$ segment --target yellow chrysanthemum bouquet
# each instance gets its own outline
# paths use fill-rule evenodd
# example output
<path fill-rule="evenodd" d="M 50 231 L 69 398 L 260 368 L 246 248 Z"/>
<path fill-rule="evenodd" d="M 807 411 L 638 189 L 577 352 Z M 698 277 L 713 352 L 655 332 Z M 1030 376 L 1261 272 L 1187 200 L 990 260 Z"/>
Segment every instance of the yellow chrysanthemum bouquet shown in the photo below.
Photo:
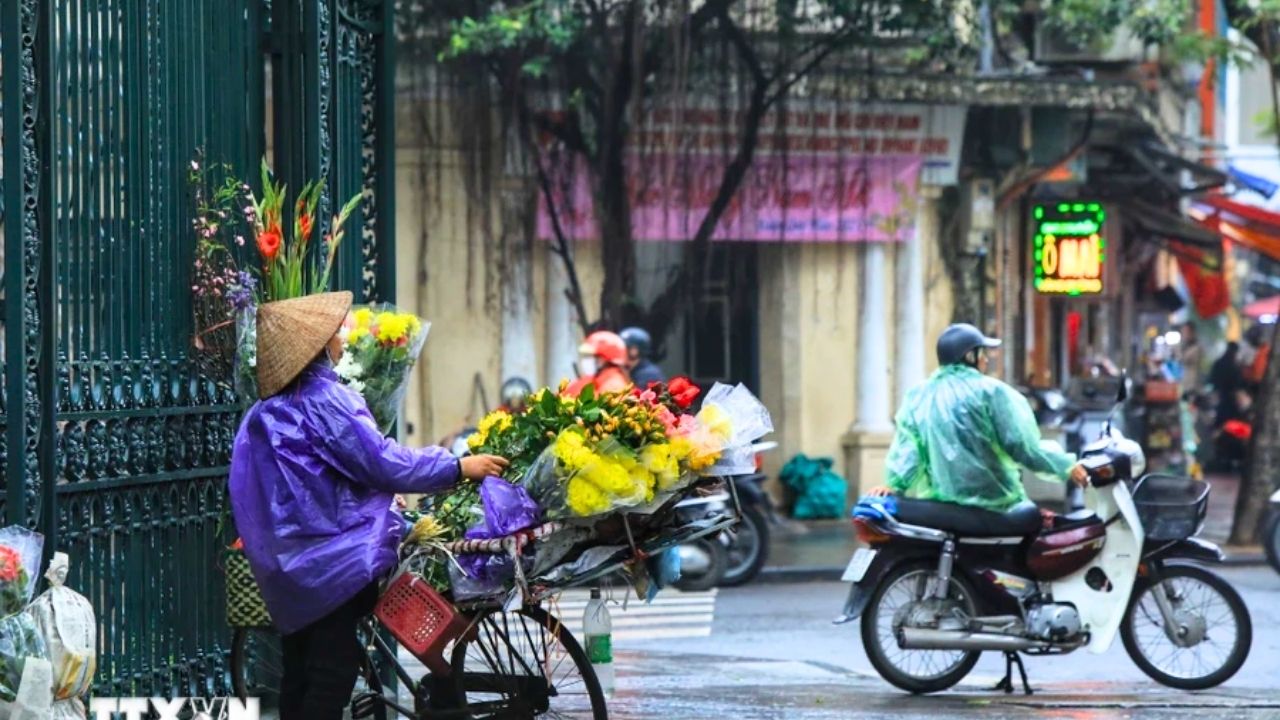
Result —
<path fill-rule="evenodd" d="M 357 308 L 350 313 L 343 327 L 344 339 L 344 356 L 334 369 L 343 382 L 363 396 L 380 429 L 385 433 L 390 431 L 398 420 L 407 389 L 409 374 L 421 351 L 430 326 L 411 313 L 402 313 L 388 303 Z"/>
<path fill-rule="evenodd" d="M 744 387 L 715 386 L 696 415 L 689 412 L 700 391 L 683 377 L 648 389 L 597 395 L 590 386 L 577 397 L 568 397 L 545 388 L 531 396 L 525 410 L 516 416 L 501 410 L 484 418 L 469 443 L 473 451 L 503 455 L 513 461 L 507 478 L 522 485 L 541 508 L 547 519 L 593 518 L 620 510 L 642 512 L 660 505 L 701 475 L 726 474 L 734 469 L 717 465 L 724 457 L 772 430 L 767 411 Z"/>

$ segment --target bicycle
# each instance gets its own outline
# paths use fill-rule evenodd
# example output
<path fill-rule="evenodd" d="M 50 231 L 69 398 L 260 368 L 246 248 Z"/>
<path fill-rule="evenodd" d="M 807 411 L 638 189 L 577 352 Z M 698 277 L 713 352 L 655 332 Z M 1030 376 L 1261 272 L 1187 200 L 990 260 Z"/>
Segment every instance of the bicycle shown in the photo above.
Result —
<path fill-rule="evenodd" d="M 731 488 L 734 502 L 727 514 L 701 519 L 644 543 L 635 543 L 629 521 L 621 521 L 630 549 L 589 570 L 554 583 L 529 585 L 519 573 L 516 590 L 503 600 L 493 598 L 454 605 L 466 619 L 466 628 L 448 647 L 448 674 L 430 673 L 415 682 L 383 636 L 375 617 L 364 619 L 359 632 L 367 654 L 351 704 L 353 718 L 387 719 L 388 709 L 411 720 L 472 720 L 508 718 L 573 718 L 608 720 L 607 704 L 599 682 L 583 648 L 562 623 L 541 606 L 566 588 L 590 586 L 628 565 L 690 541 L 728 529 L 740 520 L 740 504 Z M 267 629 L 237 629 L 233 642 L 231 660 L 233 689 L 239 698 L 260 697 L 265 708 L 277 701 L 281 663 L 279 637 Z M 448 543 L 450 552 L 520 553 L 526 543 L 555 532 L 554 523 L 504 538 Z M 414 700 L 412 709 L 385 695 L 378 668 L 390 669 Z M 520 600 L 520 608 L 507 610 L 510 599 Z"/>

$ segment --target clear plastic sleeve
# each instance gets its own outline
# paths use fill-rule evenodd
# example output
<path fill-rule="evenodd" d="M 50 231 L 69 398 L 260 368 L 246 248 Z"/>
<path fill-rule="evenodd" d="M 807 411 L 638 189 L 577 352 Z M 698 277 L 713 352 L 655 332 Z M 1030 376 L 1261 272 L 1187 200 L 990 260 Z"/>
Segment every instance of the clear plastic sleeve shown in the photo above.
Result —
<path fill-rule="evenodd" d="M 731 431 L 725 445 L 725 449 L 744 448 L 774 430 L 769 410 L 743 385 L 731 386 L 717 382 L 708 393 L 703 402 L 703 413 L 710 406 L 716 407 L 728 418 Z"/>
<path fill-rule="evenodd" d="M 250 304 L 247 308 L 237 311 L 235 316 L 236 340 L 236 349 L 234 363 L 234 375 L 235 389 L 241 401 L 252 402 L 257 399 L 256 350 L 256 306 Z"/>
<path fill-rule="evenodd" d="M 30 614 L 24 612 L 0 618 L 0 701 L 13 702 L 18 699 L 28 661 L 34 659 L 48 662 L 49 656 L 35 620 Z"/>
<path fill-rule="evenodd" d="M 562 520 L 594 517 L 622 508 L 631 508 L 648 503 L 654 499 L 658 478 L 644 465 L 642 454 L 637 454 L 610 437 L 594 442 L 586 440 L 577 430 L 570 429 L 562 432 L 525 474 L 520 483 L 543 511 L 547 520 Z"/>
<path fill-rule="evenodd" d="M 0 527 L 0 617 L 19 612 L 30 602 L 38 580 L 43 541 L 43 536 L 20 526 Z"/>

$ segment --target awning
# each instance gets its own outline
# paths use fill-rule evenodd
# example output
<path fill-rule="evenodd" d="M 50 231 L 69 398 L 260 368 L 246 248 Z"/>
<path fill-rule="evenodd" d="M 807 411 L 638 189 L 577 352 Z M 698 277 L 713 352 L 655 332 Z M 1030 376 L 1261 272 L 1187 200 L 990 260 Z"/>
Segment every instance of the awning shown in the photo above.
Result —
<path fill-rule="evenodd" d="M 1276 261 L 1280 261 L 1280 214 L 1217 195 L 1209 195 L 1196 200 L 1189 212 L 1192 218 L 1208 229 L 1218 233 L 1224 238 L 1260 253 Z"/>
<path fill-rule="evenodd" d="M 1217 233 L 1189 221 L 1181 215 L 1164 209 L 1136 198 L 1129 198 L 1122 203 L 1127 212 L 1126 217 L 1156 241 L 1171 240 L 1196 249 L 1196 261 L 1216 268 L 1221 265 L 1222 249 L 1221 239 Z M 1176 252 L 1179 248 L 1170 248 Z"/>
<path fill-rule="evenodd" d="M 1245 316 L 1255 320 L 1270 316 L 1275 317 L 1280 316 L 1280 295 L 1252 302 L 1242 310 Z"/>

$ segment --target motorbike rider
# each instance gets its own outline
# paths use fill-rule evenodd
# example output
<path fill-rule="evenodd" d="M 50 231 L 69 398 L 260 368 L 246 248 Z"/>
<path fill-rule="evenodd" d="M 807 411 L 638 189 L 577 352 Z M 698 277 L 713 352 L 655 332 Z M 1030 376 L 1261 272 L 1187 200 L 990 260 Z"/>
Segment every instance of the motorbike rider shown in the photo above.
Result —
<path fill-rule="evenodd" d="M 580 377 L 568 386 L 564 394 L 577 397 L 587 385 L 594 385 L 597 394 L 624 391 L 631 383 L 631 378 L 626 368 L 628 354 L 625 342 L 618 334 L 603 329 L 591 333 L 579 347 L 580 358 L 578 364 Z"/>
<path fill-rule="evenodd" d="M 896 418 L 896 433 L 886 459 L 888 484 L 870 490 L 869 496 L 901 495 L 910 498 L 949 502 L 1003 512 L 1028 499 L 1019 468 L 1085 485 L 1089 476 L 1070 454 L 1041 447 L 1038 425 L 1027 401 L 1015 388 L 986 375 L 987 351 L 1001 345 L 970 324 L 953 324 L 942 333 L 937 342 L 937 357 L 941 367 L 923 384 L 909 391 Z"/>
<path fill-rule="evenodd" d="M 503 383 L 500 393 L 502 402 L 500 409 L 514 415 L 524 411 L 529 395 L 533 392 L 533 388 L 528 381 L 521 377 L 511 377 Z"/>
<path fill-rule="evenodd" d="M 660 383 L 665 381 L 665 376 L 657 364 L 651 361 L 650 357 L 652 342 L 650 334 L 641 327 L 629 327 L 622 330 L 620 334 L 626 345 L 628 353 L 628 367 L 633 383 L 640 388 L 646 388 L 653 383 Z"/>
<path fill-rule="evenodd" d="M 356 632 L 359 621 L 374 609 L 380 580 L 395 566 L 404 521 L 392 509 L 394 492 L 436 493 L 462 482 L 499 474 L 508 464 L 504 458 L 483 455 L 458 459 L 443 447 L 407 448 L 381 434 L 363 398 L 340 382 L 333 368 L 344 352 L 340 329 L 352 303 L 352 294 L 342 291 L 262 304 L 257 313 L 257 369 L 259 400 L 246 413 L 234 441 L 229 478 L 230 500 L 245 554 L 274 623 L 282 635 L 281 720 L 340 720 L 350 699 L 364 654 Z"/>

